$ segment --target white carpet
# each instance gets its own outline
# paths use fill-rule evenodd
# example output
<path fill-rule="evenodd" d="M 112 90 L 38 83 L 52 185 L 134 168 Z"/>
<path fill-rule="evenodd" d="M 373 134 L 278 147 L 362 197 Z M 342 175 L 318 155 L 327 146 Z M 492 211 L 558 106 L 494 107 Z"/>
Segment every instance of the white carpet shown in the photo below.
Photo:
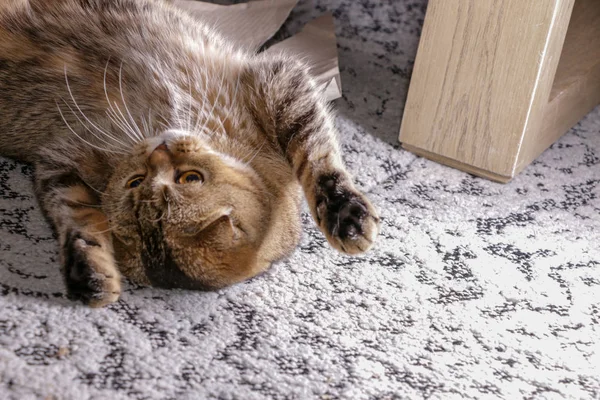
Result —
<path fill-rule="evenodd" d="M 382 235 L 373 252 L 357 259 L 343 256 L 330 249 L 310 219 L 305 215 L 306 234 L 297 253 L 256 280 L 214 293 L 170 291 L 128 286 L 119 303 L 95 311 L 67 300 L 57 264 L 57 247 L 33 199 L 29 167 L 0 158 L 0 399 L 391 399 L 402 398 L 459 399 L 494 398 L 517 399 L 600 399 L 600 157 L 600 109 L 593 112 L 509 185 L 498 185 L 430 162 L 399 149 L 396 138 L 425 8 L 424 0 L 353 1 L 355 0 L 302 2 L 285 27 L 290 33 L 326 9 L 335 12 L 345 98 L 336 101 L 346 161 L 383 215 Z"/>

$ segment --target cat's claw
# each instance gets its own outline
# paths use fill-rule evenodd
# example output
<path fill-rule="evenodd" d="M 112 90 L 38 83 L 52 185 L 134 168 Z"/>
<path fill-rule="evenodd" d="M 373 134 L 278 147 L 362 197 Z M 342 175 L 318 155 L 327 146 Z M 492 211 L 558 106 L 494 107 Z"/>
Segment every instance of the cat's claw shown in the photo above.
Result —
<path fill-rule="evenodd" d="M 114 273 L 114 262 L 111 255 L 99 244 L 92 239 L 84 239 L 80 234 L 76 233 L 68 235 L 65 245 L 65 279 L 69 298 L 80 300 L 91 307 L 101 307 L 110 303 L 117 301 L 120 295 L 120 277 Z"/>
<path fill-rule="evenodd" d="M 379 219 L 374 208 L 364 195 L 352 188 L 337 175 L 324 176 L 319 179 L 316 198 L 317 204 L 316 210 L 317 220 L 321 229 L 325 234 L 330 244 L 335 248 L 345 253 L 352 254 L 362 253 L 371 248 L 379 231 Z"/>

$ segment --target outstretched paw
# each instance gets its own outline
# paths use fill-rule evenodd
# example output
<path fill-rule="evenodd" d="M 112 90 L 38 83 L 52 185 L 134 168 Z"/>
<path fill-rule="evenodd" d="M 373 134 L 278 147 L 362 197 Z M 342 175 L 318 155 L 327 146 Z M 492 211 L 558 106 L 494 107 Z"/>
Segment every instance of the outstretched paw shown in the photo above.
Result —
<path fill-rule="evenodd" d="M 367 198 L 362 194 L 354 189 L 348 180 L 342 179 L 338 173 L 320 177 L 317 183 L 316 194 L 316 212 L 317 222 L 332 246 L 345 253 L 352 254 L 362 253 L 371 248 L 379 231 L 379 219 L 376 211 Z"/>
<path fill-rule="evenodd" d="M 91 307 L 101 307 L 110 303 L 117 301 L 120 295 L 121 287 L 120 276 L 115 266 L 112 254 L 93 239 L 85 238 L 79 232 L 72 232 L 67 234 L 64 248 L 64 274 L 69 297 L 76 300 L 80 300 Z"/>

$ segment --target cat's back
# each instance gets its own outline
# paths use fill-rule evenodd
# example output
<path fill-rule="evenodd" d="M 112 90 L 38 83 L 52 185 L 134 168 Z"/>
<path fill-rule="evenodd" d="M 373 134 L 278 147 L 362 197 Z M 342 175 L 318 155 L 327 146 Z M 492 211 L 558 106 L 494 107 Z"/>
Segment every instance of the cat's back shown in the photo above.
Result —
<path fill-rule="evenodd" d="M 162 0 L 2 0 L 0 7 L 0 154 L 23 159 L 23 155 L 34 154 L 33 146 L 45 143 L 50 135 L 64 131 L 65 124 L 57 109 L 57 103 L 74 96 L 89 115 L 106 109 L 105 92 L 106 79 L 115 87 L 122 67 L 123 79 L 142 92 L 137 97 L 158 98 L 153 94 L 161 88 L 150 87 L 153 67 L 168 60 L 183 59 L 200 50 L 219 48 L 220 42 L 208 29 Z M 67 75 L 71 86 L 67 88 L 66 81 Z M 160 76 L 170 76 L 167 72 Z"/>
<path fill-rule="evenodd" d="M 126 61 L 129 66 L 143 68 L 158 62 L 167 63 L 171 60 L 208 49 L 216 49 L 223 46 L 219 38 L 203 25 L 163 0 L 1 0 L 0 5 L 0 77 L 0 85 L 10 88 L 9 84 L 18 78 L 24 82 L 43 83 L 44 78 L 50 87 L 54 82 L 54 78 L 59 77 L 62 86 L 66 69 L 70 72 L 93 72 L 104 69 L 109 60 Z"/>
<path fill-rule="evenodd" d="M 180 42 L 181 36 L 202 37 L 209 42 L 216 40 L 204 26 L 196 21 L 192 21 L 188 15 L 179 11 L 164 0 L 3 0 L 0 4 L 0 46 L 2 59 L 11 59 L 16 62 L 22 59 L 41 55 L 39 51 L 56 54 L 68 47 L 84 52 L 99 53 L 110 51 L 114 56 L 137 51 L 158 50 L 156 44 L 160 42 L 163 46 L 169 42 L 169 35 L 173 42 Z M 154 43 L 153 38 L 159 39 Z"/>

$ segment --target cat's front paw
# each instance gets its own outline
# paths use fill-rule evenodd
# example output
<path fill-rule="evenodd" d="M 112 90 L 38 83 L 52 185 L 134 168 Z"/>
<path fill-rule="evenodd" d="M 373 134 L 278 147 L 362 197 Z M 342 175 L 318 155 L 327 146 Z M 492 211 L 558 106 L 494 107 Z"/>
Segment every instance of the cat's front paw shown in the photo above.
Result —
<path fill-rule="evenodd" d="M 80 300 L 91 307 L 101 307 L 118 300 L 121 292 L 121 278 L 116 268 L 112 254 L 99 243 L 91 238 L 85 238 L 80 232 L 68 233 L 64 247 L 64 274 L 69 298 Z"/>
<path fill-rule="evenodd" d="M 317 223 L 325 234 L 330 244 L 335 248 L 345 253 L 352 254 L 362 253 L 371 248 L 379 231 L 379 218 L 374 208 L 366 197 L 361 193 L 355 190 L 348 182 L 336 174 L 321 176 L 317 183 L 316 208 Z"/>

